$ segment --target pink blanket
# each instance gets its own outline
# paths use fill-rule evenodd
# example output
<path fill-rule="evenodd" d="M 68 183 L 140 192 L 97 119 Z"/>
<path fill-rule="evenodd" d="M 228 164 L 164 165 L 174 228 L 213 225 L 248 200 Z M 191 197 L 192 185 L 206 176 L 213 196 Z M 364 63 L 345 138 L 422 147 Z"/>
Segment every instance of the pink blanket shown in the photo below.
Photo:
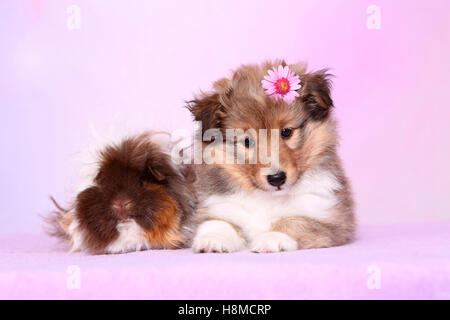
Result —
<path fill-rule="evenodd" d="M 273 254 L 256 254 L 244 251 L 233 254 L 194 254 L 189 250 L 157 250 L 118 255 L 90 256 L 82 254 L 67 254 L 54 240 L 42 235 L 0 235 L 0 298 L 5 299 L 23 298 L 28 299 L 94 299 L 98 298 L 119 299 L 278 299 L 395 299 L 399 298 L 414 299 L 450 299 L 450 222 L 416 225 L 401 225 L 361 227 L 357 240 L 347 246 L 325 249 L 319 249 Z"/>

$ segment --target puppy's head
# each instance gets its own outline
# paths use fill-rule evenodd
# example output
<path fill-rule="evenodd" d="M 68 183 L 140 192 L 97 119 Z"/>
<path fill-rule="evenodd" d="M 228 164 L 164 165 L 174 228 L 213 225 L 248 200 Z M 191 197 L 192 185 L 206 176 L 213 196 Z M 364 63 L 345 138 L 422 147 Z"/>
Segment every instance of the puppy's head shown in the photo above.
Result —
<path fill-rule="evenodd" d="M 236 148 L 234 154 L 234 164 L 224 160 L 229 153 L 224 146 L 213 146 L 215 155 L 224 158 L 218 165 L 230 176 L 233 181 L 242 187 L 251 190 L 257 189 L 276 192 L 288 189 L 297 182 L 305 170 L 320 162 L 330 150 L 334 149 L 336 142 L 335 125 L 330 116 L 333 104 L 330 94 L 330 75 L 324 70 L 313 72 L 306 72 L 306 66 L 301 63 L 288 65 L 289 69 L 300 77 L 301 88 L 297 91 L 299 95 L 292 104 L 287 104 L 284 100 L 268 96 L 262 86 L 261 82 L 268 71 L 279 66 L 286 66 L 285 61 L 275 61 L 257 65 L 245 65 L 233 72 L 231 78 L 224 78 L 214 82 L 213 91 L 202 95 L 191 101 L 188 107 L 195 119 L 202 123 L 202 134 L 207 135 L 208 129 L 217 128 L 222 134 L 225 145 L 234 144 Z M 239 151 L 239 146 L 244 148 L 245 164 L 238 163 Z M 233 137 L 227 134 L 228 129 L 239 129 Z M 207 149 L 212 144 L 207 142 L 203 144 Z"/>

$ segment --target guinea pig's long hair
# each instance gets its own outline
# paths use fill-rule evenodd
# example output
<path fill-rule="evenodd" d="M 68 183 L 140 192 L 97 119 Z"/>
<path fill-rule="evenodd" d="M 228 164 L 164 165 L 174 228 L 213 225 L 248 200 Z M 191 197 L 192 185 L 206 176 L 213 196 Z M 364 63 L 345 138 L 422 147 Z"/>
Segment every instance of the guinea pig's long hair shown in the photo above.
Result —
<path fill-rule="evenodd" d="M 154 248 L 180 248 L 187 242 L 189 237 L 183 226 L 187 225 L 195 206 L 195 193 L 191 186 L 195 177 L 191 168 L 173 164 L 170 158 L 167 145 L 163 147 L 152 139 L 155 133 L 145 133 L 140 135 L 124 139 L 118 144 L 110 144 L 102 148 L 98 154 L 98 166 L 91 184 L 77 194 L 72 204 L 66 209 L 61 206 L 52 197 L 56 210 L 46 217 L 48 234 L 69 242 L 73 250 L 79 250 L 94 253 L 110 253 L 132 251 Z M 130 245 L 128 239 L 126 248 L 121 248 L 120 233 L 133 223 L 133 232 L 143 236 L 137 236 L 135 243 Z"/>

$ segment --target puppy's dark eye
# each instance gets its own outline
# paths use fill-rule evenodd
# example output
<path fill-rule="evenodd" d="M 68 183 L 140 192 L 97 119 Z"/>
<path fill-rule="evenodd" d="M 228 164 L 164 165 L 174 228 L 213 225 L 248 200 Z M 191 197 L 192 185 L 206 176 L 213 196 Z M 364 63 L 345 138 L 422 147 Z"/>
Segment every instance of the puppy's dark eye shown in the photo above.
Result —
<path fill-rule="evenodd" d="M 253 147 L 255 144 L 254 140 L 248 137 L 246 139 L 245 137 L 244 144 L 246 148 L 248 148 Z"/>
<path fill-rule="evenodd" d="M 143 187 L 144 185 L 144 181 L 141 177 L 141 179 L 139 179 L 138 184 L 139 187 Z"/>
<path fill-rule="evenodd" d="M 281 135 L 283 139 L 287 139 L 292 136 L 293 130 L 290 128 L 283 128 L 281 131 Z"/>

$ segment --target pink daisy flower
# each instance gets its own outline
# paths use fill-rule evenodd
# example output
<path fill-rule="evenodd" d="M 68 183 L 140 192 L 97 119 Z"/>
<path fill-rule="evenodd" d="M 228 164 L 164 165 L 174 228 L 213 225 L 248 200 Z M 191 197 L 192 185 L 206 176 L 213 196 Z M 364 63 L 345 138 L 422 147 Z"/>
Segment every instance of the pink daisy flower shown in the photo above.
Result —
<path fill-rule="evenodd" d="M 265 90 L 265 93 L 269 96 L 278 98 L 282 98 L 286 103 L 291 104 L 299 94 L 297 90 L 301 88 L 299 75 L 297 75 L 288 68 L 288 66 L 282 67 L 284 66 L 279 65 L 277 70 L 275 67 L 271 70 L 268 70 L 268 75 L 266 75 L 262 81 L 262 86 Z"/>

